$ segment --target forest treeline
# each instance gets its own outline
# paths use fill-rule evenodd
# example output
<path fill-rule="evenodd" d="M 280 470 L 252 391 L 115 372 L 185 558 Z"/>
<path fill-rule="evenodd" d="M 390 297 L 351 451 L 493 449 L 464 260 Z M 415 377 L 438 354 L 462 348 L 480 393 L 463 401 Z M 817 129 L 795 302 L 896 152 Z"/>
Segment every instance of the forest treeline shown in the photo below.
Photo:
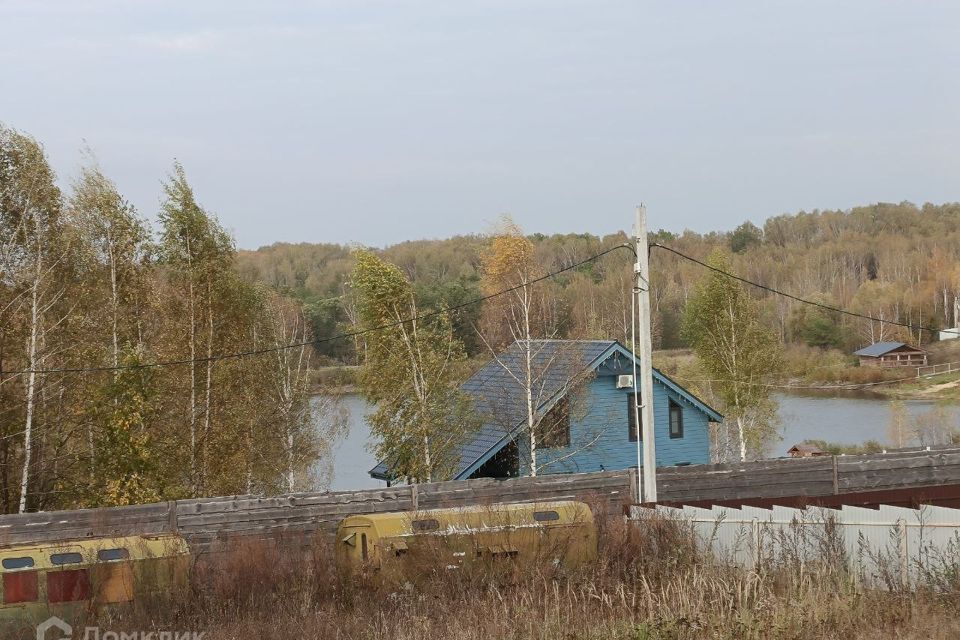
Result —
<path fill-rule="evenodd" d="M 960 204 L 918 206 L 906 203 L 883 203 L 846 210 L 816 211 L 770 217 L 761 228 L 747 221 L 731 232 L 653 232 L 650 239 L 703 261 L 718 248 L 729 255 L 731 269 L 746 279 L 824 304 L 874 317 L 876 321 L 853 318 L 750 287 L 766 324 L 775 330 L 781 343 L 852 350 L 877 341 L 896 339 L 916 343 L 937 339 L 931 329 L 960 326 Z M 265 284 L 304 302 L 314 336 L 333 336 L 357 324 L 356 301 L 350 287 L 351 247 L 334 244 L 276 244 L 238 253 L 238 266 L 244 280 Z M 628 344 L 633 257 L 629 251 L 615 252 L 537 285 L 545 292 L 553 335 L 585 338 L 616 338 Z M 397 265 L 412 282 L 423 307 L 448 308 L 481 296 L 482 256 L 487 240 L 484 236 L 460 236 L 448 239 L 403 242 L 378 251 L 382 259 Z M 654 348 L 665 349 L 691 346 L 679 330 L 687 302 L 706 273 L 703 267 L 655 247 L 651 255 Z M 559 271 L 629 239 L 624 233 L 600 237 L 588 234 L 531 235 L 539 273 Z M 454 331 L 472 357 L 485 354 L 474 328 L 482 314 L 482 305 L 472 305 L 453 313 Z M 362 338 L 318 343 L 318 351 L 332 361 L 350 363 L 362 361 Z M 912 331 L 894 323 L 916 326 Z"/>
<path fill-rule="evenodd" d="M 205 495 L 287 491 L 315 484 L 316 463 L 344 420 L 334 399 L 308 399 L 312 351 L 309 347 L 269 351 L 257 357 L 220 359 L 223 354 L 261 350 L 311 340 L 311 329 L 297 301 L 239 277 L 235 244 L 214 216 L 201 207 L 179 163 L 166 176 L 156 229 L 124 199 L 114 184 L 91 161 L 62 192 L 41 146 L 26 134 L 0 126 L 0 508 L 3 512 L 138 503 Z M 157 362 L 177 363 L 170 366 L 147 366 Z"/>
<path fill-rule="evenodd" d="M 442 479 L 455 446 L 446 417 L 458 410 L 465 431 L 473 420 L 457 386 L 473 366 L 512 342 L 546 338 L 615 338 L 629 346 L 633 253 L 625 248 L 590 258 L 630 242 L 626 234 L 526 235 L 507 218 L 493 234 L 405 242 L 376 251 L 334 244 L 280 244 L 239 252 L 215 216 L 200 206 L 183 167 L 176 163 L 164 180 L 159 211 L 138 213 L 93 161 L 68 180 L 57 181 L 40 144 L 24 133 L 0 127 L 0 509 L 4 512 L 136 503 L 204 495 L 281 492 L 323 485 L 329 449 L 346 427 L 338 400 L 312 386 L 314 365 L 359 364 L 359 388 L 376 406 L 373 448 L 410 479 Z M 650 239 L 769 287 L 876 318 L 855 318 L 729 281 L 673 253 L 655 248 L 650 259 L 654 347 L 692 347 L 699 364 L 680 379 L 732 418 L 718 449 L 724 458 L 761 455 L 777 424 L 768 393 L 744 393 L 762 386 L 784 346 L 850 349 L 888 338 L 928 343 L 937 328 L 960 325 L 960 204 L 914 206 L 902 203 L 776 216 L 759 227 L 746 222 L 730 233 L 655 232 Z M 531 473 L 537 473 L 537 444 L 551 436 L 530 384 L 527 436 Z M 734 339 L 757 357 L 727 362 L 725 344 Z M 358 331 L 388 321 L 398 324 L 375 335 Z M 720 307 L 729 310 L 727 323 L 713 322 Z M 405 323 L 423 313 L 427 322 Z"/>

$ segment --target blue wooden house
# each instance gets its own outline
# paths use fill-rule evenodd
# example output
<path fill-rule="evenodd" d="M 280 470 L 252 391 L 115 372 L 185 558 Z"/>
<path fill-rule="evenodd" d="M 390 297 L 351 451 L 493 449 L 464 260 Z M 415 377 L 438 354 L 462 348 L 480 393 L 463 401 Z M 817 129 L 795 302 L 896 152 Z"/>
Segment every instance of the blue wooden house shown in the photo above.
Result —
<path fill-rule="evenodd" d="M 537 340 L 531 342 L 531 399 L 542 419 L 537 427 L 537 474 L 618 470 L 637 466 L 637 442 L 633 411 L 633 354 L 615 340 Z M 517 342 L 479 370 L 462 385 L 482 418 L 482 426 L 462 444 L 453 479 L 529 475 L 531 460 L 527 422 L 526 352 Z M 653 370 L 656 453 L 657 466 L 710 463 L 710 422 L 722 422 L 721 415 L 661 372 Z M 382 462 L 369 472 L 373 478 L 391 481 L 388 466 Z"/>

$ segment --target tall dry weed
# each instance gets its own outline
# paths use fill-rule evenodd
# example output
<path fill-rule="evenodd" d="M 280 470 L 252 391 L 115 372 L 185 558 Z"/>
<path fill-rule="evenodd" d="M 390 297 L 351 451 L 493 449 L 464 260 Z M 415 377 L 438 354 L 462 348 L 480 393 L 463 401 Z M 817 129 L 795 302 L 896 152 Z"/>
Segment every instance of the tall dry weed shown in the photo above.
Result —
<path fill-rule="evenodd" d="M 207 556 L 194 570 L 192 590 L 165 612 L 132 611 L 123 619 L 111 619 L 120 629 L 189 629 L 205 632 L 208 640 L 260 638 L 338 638 L 488 640 L 492 638 L 578 639 L 823 638 L 960 638 L 960 605 L 955 582 L 946 581 L 937 589 L 898 590 L 866 589 L 844 576 L 835 539 L 778 541 L 784 552 L 760 566 L 747 570 L 707 552 L 685 523 L 655 516 L 634 524 L 615 517 L 602 521 L 597 561 L 569 571 L 549 563 L 515 559 L 470 563 L 454 570 L 430 557 L 410 558 L 409 573 L 386 578 L 376 572 L 337 573 L 328 541 L 271 540 L 239 543 Z M 823 554 L 820 562 L 804 562 L 800 546 Z"/>

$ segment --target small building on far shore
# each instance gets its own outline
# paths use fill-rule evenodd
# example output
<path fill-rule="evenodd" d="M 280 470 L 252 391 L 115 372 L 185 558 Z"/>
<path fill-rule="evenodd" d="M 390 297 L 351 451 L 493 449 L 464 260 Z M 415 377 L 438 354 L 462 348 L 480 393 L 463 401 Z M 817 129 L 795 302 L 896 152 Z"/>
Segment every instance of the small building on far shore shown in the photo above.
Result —
<path fill-rule="evenodd" d="M 787 452 L 790 457 L 795 458 L 826 456 L 830 455 L 828 452 L 815 445 L 804 442 L 804 443 L 795 444 Z"/>
<path fill-rule="evenodd" d="M 901 342 L 878 342 L 853 353 L 859 357 L 860 366 L 897 367 L 917 367 L 927 365 L 927 353 L 923 350 Z"/>
<path fill-rule="evenodd" d="M 938 338 L 941 341 L 956 339 L 960 338 L 960 326 L 952 328 L 944 329 L 939 331 Z"/>

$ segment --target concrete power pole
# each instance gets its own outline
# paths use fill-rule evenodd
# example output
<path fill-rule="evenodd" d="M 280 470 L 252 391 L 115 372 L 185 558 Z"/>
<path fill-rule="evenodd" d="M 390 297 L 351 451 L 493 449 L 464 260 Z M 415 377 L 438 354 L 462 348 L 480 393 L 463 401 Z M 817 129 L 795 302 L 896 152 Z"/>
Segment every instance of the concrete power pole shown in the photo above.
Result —
<path fill-rule="evenodd" d="M 643 462 L 642 466 L 643 488 L 643 502 L 657 502 L 656 473 L 656 452 L 653 398 L 652 353 L 649 282 L 650 278 L 647 230 L 646 207 L 642 204 L 636 208 L 636 247 L 637 257 L 634 270 L 636 278 L 635 291 L 638 301 L 638 310 L 639 336 L 634 348 L 639 348 L 640 372 L 639 384 L 635 381 L 635 387 L 639 387 L 642 417 Z"/>

